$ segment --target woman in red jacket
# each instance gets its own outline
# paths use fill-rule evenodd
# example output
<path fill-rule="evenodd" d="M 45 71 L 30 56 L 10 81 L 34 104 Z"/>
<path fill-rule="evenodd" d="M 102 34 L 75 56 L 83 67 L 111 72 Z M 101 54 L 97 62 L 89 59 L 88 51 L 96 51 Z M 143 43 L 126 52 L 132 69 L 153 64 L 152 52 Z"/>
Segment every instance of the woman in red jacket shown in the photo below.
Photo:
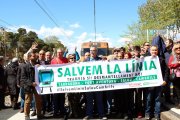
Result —
<path fill-rule="evenodd" d="M 168 65 L 170 69 L 170 73 L 172 73 L 172 71 L 175 71 L 176 72 L 176 76 L 177 78 L 173 80 L 173 83 L 176 94 L 177 92 L 178 102 L 177 109 L 180 109 L 180 43 L 176 43 L 178 44 L 175 44 L 173 48 L 173 52 L 169 60 Z"/>

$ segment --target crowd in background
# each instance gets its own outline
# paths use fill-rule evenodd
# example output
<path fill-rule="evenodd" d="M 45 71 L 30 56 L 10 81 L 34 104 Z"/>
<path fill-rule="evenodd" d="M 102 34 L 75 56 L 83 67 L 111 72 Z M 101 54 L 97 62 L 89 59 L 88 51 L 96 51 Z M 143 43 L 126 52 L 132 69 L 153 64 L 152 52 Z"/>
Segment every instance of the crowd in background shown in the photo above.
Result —
<path fill-rule="evenodd" d="M 0 109 L 5 108 L 4 101 L 5 93 L 8 88 L 11 101 L 11 105 L 13 109 L 19 109 L 20 107 L 20 112 L 25 114 L 25 119 L 28 120 L 30 119 L 30 109 L 34 110 L 31 116 L 37 115 L 37 119 L 43 119 L 47 113 L 52 113 L 54 118 L 64 117 L 64 119 L 73 118 L 82 118 L 85 120 L 93 118 L 107 119 L 108 117 L 112 117 L 124 119 L 142 118 L 149 119 L 153 117 L 158 120 L 160 119 L 161 106 L 161 102 L 160 98 L 163 97 L 167 103 L 176 104 L 176 108 L 180 110 L 180 79 L 179 81 L 180 73 L 180 42 L 175 43 L 170 39 L 164 39 L 160 36 L 158 36 L 153 39 L 152 43 L 146 42 L 140 46 L 136 46 L 128 45 L 128 48 L 120 47 L 122 48 L 114 48 L 112 54 L 107 57 L 99 57 L 97 50 L 99 49 L 94 46 L 91 46 L 89 52 L 86 52 L 83 58 L 81 58 L 75 48 L 74 53 L 68 53 L 68 49 L 64 51 L 62 48 L 59 48 L 51 54 L 51 52 L 42 50 L 39 51 L 38 54 L 34 52 L 38 44 L 33 44 L 29 51 L 24 54 L 24 60 L 20 62 L 18 58 L 13 58 L 9 64 L 5 68 L 3 65 L 4 60 L 3 56 L 0 56 Z M 67 63 L 84 62 L 107 60 L 109 61 L 125 59 L 142 59 L 147 56 L 159 57 L 160 64 L 163 78 L 163 82 L 162 86 L 145 88 L 125 89 L 114 90 L 93 92 L 79 93 L 67 93 L 69 94 L 62 93 L 39 95 L 35 89 L 37 85 L 35 81 L 35 73 L 34 66 L 37 65 L 63 64 Z M 171 97 L 170 92 L 170 85 L 173 84 L 174 88 L 174 95 L 175 96 Z M 18 101 L 19 95 L 21 99 L 20 106 L 18 105 Z M 170 76 L 175 73 L 175 77 L 170 80 Z"/>

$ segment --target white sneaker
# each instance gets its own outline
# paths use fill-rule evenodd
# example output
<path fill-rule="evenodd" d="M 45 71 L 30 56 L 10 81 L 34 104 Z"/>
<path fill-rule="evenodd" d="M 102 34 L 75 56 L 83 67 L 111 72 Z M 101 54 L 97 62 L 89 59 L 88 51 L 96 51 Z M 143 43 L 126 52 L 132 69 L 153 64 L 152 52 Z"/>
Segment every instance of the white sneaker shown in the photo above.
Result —
<path fill-rule="evenodd" d="M 107 120 L 107 117 L 102 117 L 102 120 Z"/>

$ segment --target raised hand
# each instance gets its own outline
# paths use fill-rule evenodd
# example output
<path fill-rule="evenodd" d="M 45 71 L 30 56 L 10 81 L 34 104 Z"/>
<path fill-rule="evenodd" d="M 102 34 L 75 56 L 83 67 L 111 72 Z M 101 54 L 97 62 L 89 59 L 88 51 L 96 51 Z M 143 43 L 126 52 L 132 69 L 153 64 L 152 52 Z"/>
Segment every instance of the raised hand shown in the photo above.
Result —
<path fill-rule="evenodd" d="M 56 52 L 56 48 L 53 48 L 53 52 Z"/>
<path fill-rule="evenodd" d="M 31 49 L 35 50 L 33 49 L 37 49 L 38 43 L 37 42 L 33 42 L 31 48 Z"/>

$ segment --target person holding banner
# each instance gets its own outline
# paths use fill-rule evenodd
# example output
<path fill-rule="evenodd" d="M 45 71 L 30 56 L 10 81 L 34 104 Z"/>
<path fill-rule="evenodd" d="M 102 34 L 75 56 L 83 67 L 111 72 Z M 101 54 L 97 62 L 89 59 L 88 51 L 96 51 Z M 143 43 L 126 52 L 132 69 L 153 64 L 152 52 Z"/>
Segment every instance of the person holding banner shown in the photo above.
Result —
<path fill-rule="evenodd" d="M 50 52 L 45 52 L 44 50 L 40 50 L 39 52 L 39 56 L 37 60 L 36 59 L 36 64 L 43 65 L 49 65 L 50 63 L 51 58 L 50 55 L 51 55 Z M 46 112 L 47 111 L 45 110 L 50 111 L 51 102 L 50 99 L 50 94 L 44 94 L 46 95 L 41 95 L 42 99 L 42 110 L 44 115 Z M 46 59 L 47 58 L 49 59 Z"/>
<path fill-rule="evenodd" d="M 80 101 L 82 94 L 83 93 L 68 93 L 67 96 L 68 96 L 68 100 L 70 108 L 70 115 L 68 116 L 72 117 L 77 118 L 82 116 L 82 110 L 81 106 Z M 74 54 L 69 54 L 67 58 L 69 63 L 76 63 L 76 55 Z"/>
<path fill-rule="evenodd" d="M 25 93 L 25 102 L 24 106 L 25 120 L 30 120 L 29 113 L 30 115 L 30 106 L 32 99 L 33 95 L 35 96 L 35 100 L 37 112 L 37 119 L 41 119 L 44 117 L 41 114 L 42 105 L 40 104 L 42 103 L 41 96 L 37 94 L 37 92 L 35 88 L 37 85 L 35 81 L 35 71 L 34 67 L 36 64 L 36 54 L 32 52 L 30 52 L 29 54 L 28 52 L 29 61 L 23 66 L 22 67 L 22 72 L 21 74 L 23 78 L 22 78 L 24 81 L 24 85 L 23 85 Z"/>
<path fill-rule="evenodd" d="M 143 91 L 146 89 L 142 88 L 136 88 L 135 91 L 135 113 L 137 114 L 137 118 L 140 119 L 143 117 L 143 113 L 145 101 L 144 98 L 142 101 L 142 96 L 145 96 L 145 92 Z M 134 59 L 141 59 L 142 55 L 141 57 L 141 50 L 140 46 L 134 46 Z"/>
<path fill-rule="evenodd" d="M 130 119 L 131 120 L 133 117 L 132 113 L 133 114 L 134 107 L 133 109 L 134 102 L 133 104 L 134 99 L 133 101 L 134 96 L 133 98 L 134 94 L 134 89 L 122 89 L 121 92 L 122 92 L 122 96 L 123 96 L 121 101 L 122 103 L 122 109 L 123 107 L 122 112 L 122 117 L 123 115 L 124 119 L 128 119 L 128 120 Z M 132 54 L 131 54 L 133 52 L 135 51 L 130 51 L 132 52 L 130 53 L 130 52 L 128 52 L 124 53 L 124 59 L 128 59 L 126 60 L 132 59 Z M 133 45 L 132 48 L 134 47 Z"/>
<path fill-rule="evenodd" d="M 104 94 L 105 99 L 104 100 L 105 105 L 103 106 L 105 106 L 106 114 L 109 115 L 112 113 L 113 109 L 114 109 L 112 104 L 114 103 L 112 101 L 114 97 L 114 101 L 115 107 L 118 111 L 120 108 L 121 101 L 122 96 L 120 95 L 122 90 L 112 90 L 114 91 L 110 90 L 112 91 L 105 91 Z M 122 49 L 116 48 L 114 48 L 112 52 L 113 52 L 113 54 L 108 56 L 107 59 L 109 61 L 119 60 L 121 58 L 122 60 L 123 56 L 123 48 L 121 53 L 120 49 L 121 50 Z M 121 55 L 121 57 L 118 56 Z"/>
<path fill-rule="evenodd" d="M 100 118 L 106 120 L 107 118 L 106 116 L 105 118 L 104 109 L 103 96 L 103 92 L 101 91 L 97 92 L 88 92 L 84 93 L 86 94 L 87 103 L 86 110 L 86 116 L 82 119 L 85 120 L 92 119 L 93 117 L 93 107 L 94 109 L 93 101 L 96 102 L 97 107 L 98 111 L 98 114 Z M 90 61 L 96 61 L 101 60 L 101 58 L 97 56 L 97 48 L 93 46 L 91 47 L 90 48 Z"/>
<path fill-rule="evenodd" d="M 53 115 L 54 117 L 58 117 L 59 115 L 59 109 L 61 113 L 61 115 L 66 115 L 66 110 L 64 105 L 65 103 L 65 93 L 57 93 L 53 95 L 53 99 L 54 111 Z M 55 57 L 55 58 L 51 60 L 51 64 L 63 64 L 68 63 L 68 59 L 64 57 L 63 58 L 64 50 L 62 48 L 58 48 L 60 49 L 57 49 L 57 57 Z"/>
<path fill-rule="evenodd" d="M 145 97 L 146 101 L 145 114 L 145 119 L 149 120 L 152 117 L 151 114 L 152 116 L 151 112 L 151 108 L 153 107 L 152 103 L 156 104 L 154 106 L 154 116 L 156 120 L 160 120 L 160 113 L 161 109 L 160 108 L 161 104 L 160 99 L 161 95 L 162 87 L 163 86 L 166 85 L 167 77 L 166 75 L 165 77 L 165 71 L 166 73 L 167 69 L 165 61 L 162 57 L 163 56 L 159 56 L 159 60 L 161 64 L 160 63 L 162 74 L 162 78 L 163 76 L 164 81 L 162 85 L 162 86 L 152 87 L 146 89 L 146 99 Z M 152 57 L 157 57 L 158 55 L 158 51 L 159 51 L 157 46 L 156 45 L 152 45 L 150 48 L 150 53 Z"/>

